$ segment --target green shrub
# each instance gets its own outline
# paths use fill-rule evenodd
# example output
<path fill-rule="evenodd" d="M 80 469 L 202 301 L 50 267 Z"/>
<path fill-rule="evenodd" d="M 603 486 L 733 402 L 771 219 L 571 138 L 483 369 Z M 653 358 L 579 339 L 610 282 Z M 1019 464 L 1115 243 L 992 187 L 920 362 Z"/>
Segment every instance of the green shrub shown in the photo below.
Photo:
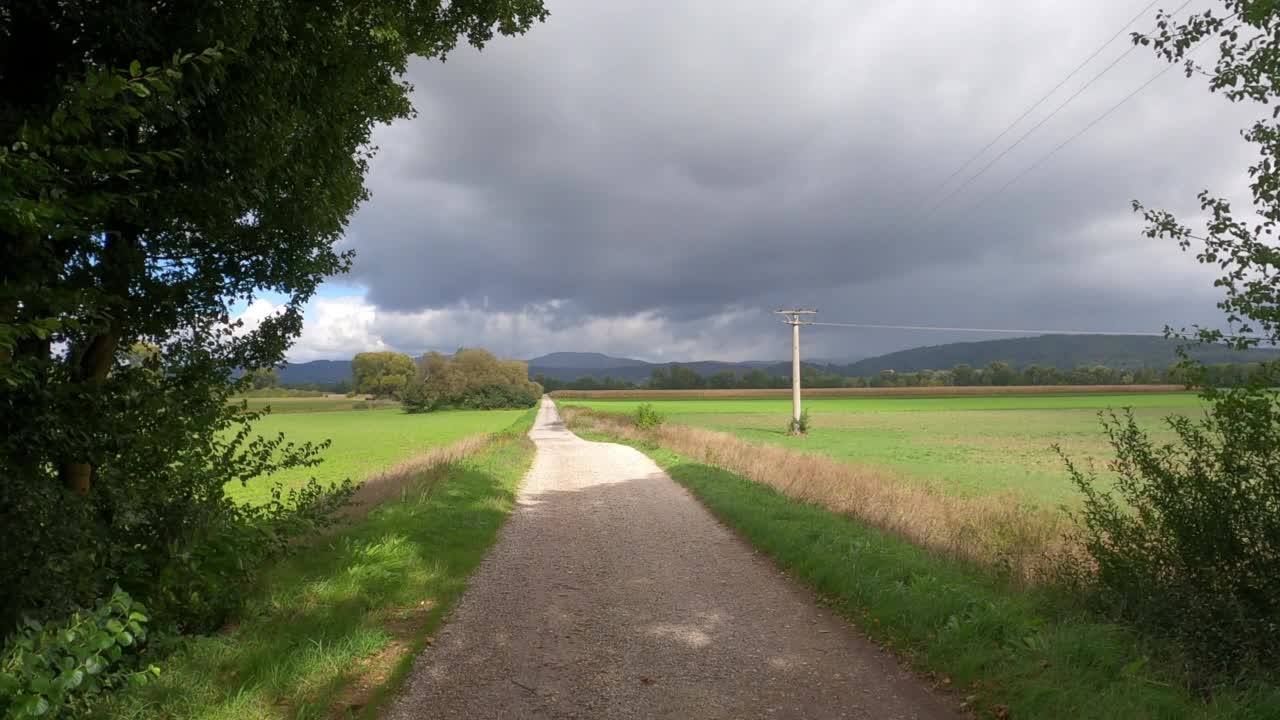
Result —
<path fill-rule="evenodd" d="M 1066 562 L 1067 578 L 1084 586 L 1104 611 L 1175 639 L 1183 647 L 1200 683 L 1229 674 L 1280 665 L 1280 401 L 1275 394 L 1232 389 L 1219 392 L 1201 420 L 1177 416 L 1167 420 L 1178 441 L 1158 445 L 1137 425 L 1131 412 L 1103 418 L 1117 458 L 1109 465 L 1116 475 L 1114 495 L 1099 489 L 1096 476 L 1067 464 L 1085 499 L 1079 518 L 1088 558 Z"/>
<path fill-rule="evenodd" d="M 789 433 L 794 435 L 805 434 L 809 431 L 811 424 L 809 411 L 805 408 L 798 419 L 793 418 L 789 423 L 788 428 Z"/>
<path fill-rule="evenodd" d="M 635 408 L 632 418 L 635 425 L 639 428 L 645 430 L 651 430 L 660 427 L 665 421 L 665 416 L 658 412 L 651 403 L 643 403 Z"/>
<path fill-rule="evenodd" d="M 43 624 L 29 618 L 8 638 L 0 659 L 0 716 L 7 720 L 41 717 L 46 718 L 71 717 L 82 715 L 96 696 L 124 683 L 144 684 L 160 671 L 154 666 L 139 668 L 136 658 L 137 649 L 146 642 L 148 618 L 142 605 L 117 588 L 110 597 L 98 602 L 95 609 L 77 611 L 65 619 Z"/>
<path fill-rule="evenodd" d="M 273 487 L 269 502 L 255 505 L 235 503 L 228 499 L 222 511 L 211 515 L 203 525 L 189 533 L 181 543 L 182 551 L 169 554 L 163 563 L 153 562 L 147 565 L 151 574 L 148 578 L 130 578 L 130 584 L 138 586 L 166 627 L 186 632 L 204 632 L 217 629 L 230 619 L 243 601 L 244 591 L 264 562 L 284 556 L 297 546 L 291 540 L 332 524 L 335 510 L 347 503 L 354 491 L 351 481 L 327 487 L 312 479 L 305 487 L 284 492 L 279 485 Z"/>
<path fill-rule="evenodd" d="M 366 401 L 362 401 L 353 403 L 352 408 L 354 410 L 369 410 L 373 408 L 372 404 Z"/>
<path fill-rule="evenodd" d="M 517 361 L 501 361 L 487 351 L 480 349 L 461 349 L 452 357 L 446 357 L 438 353 L 430 353 L 421 359 L 417 375 L 407 386 L 401 395 L 403 410 L 411 414 L 451 408 L 474 409 L 522 409 L 531 407 L 537 403 L 543 392 L 542 386 L 529 380 L 527 364 Z"/>

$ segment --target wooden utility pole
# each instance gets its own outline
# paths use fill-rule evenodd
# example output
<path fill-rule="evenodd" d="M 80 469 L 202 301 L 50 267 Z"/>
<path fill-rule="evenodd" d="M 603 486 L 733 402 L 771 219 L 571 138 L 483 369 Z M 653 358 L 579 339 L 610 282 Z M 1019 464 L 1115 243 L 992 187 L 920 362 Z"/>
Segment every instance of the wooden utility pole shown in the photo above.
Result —
<path fill-rule="evenodd" d="M 811 324 L 811 321 L 805 320 L 803 316 L 817 314 L 817 309 L 781 309 L 774 312 L 784 316 L 783 322 L 792 326 L 793 332 L 792 361 L 792 390 L 793 410 L 792 433 L 797 434 L 802 411 L 801 402 L 800 328 L 801 325 Z"/>

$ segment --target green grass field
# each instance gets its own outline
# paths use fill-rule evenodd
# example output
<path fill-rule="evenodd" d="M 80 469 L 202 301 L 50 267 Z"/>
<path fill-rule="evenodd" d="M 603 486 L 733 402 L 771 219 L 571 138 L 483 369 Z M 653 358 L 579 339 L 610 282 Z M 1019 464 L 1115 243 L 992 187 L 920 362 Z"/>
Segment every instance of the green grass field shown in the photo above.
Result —
<path fill-rule="evenodd" d="M 805 403 L 814 425 L 807 437 L 795 438 L 785 433 L 790 414 L 789 399 L 559 400 L 566 405 L 578 405 L 608 412 L 629 412 L 643 402 L 651 402 L 669 421 L 733 433 L 745 439 L 825 454 L 839 460 L 871 466 L 903 478 L 958 495 L 976 495 L 1011 491 L 1042 505 L 1071 504 L 1077 496 L 1052 445 L 1057 444 L 1075 460 L 1093 459 L 1101 471 L 1111 449 L 1099 424 L 1098 413 L 1107 408 L 1132 407 L 1140 422 L 1159 436 L 1169 436 L 1161 419 L 1169 415 L 1198 413 L 1199 399 L 1189 392 L 1121 395 L 1090 394 L 932 398 L 814 398 Z"/>
<path fill-rule="evenodd" d="M 235 500 L 246 502 L 261 502 L 269 499 L 272 485 L 280 482 L 287 488 L 301 487 L 312 476 L 326 485 L 349 478 L 356 481 L 414 455 L 476 434 L 497 432 L 507 427 L 525 412 L 521 410 L 499 411 L 448 411 L 410 415 L 393 407 L 374 410 L 294 412 L 268 415 L 254 426 L 261 435 L 270 436 L 282 431 L 288 440 L 296 442 L 332 440 L 332 444 L 323 454 L 325 462 L 314 468 L 299 468 L 256 479 L 245 485 L 233 483 L 226 489 Z M 325 398 L 302 398 L 297 401 L 327 400 Z M 270 399 L 273 406 L 283 399 Z"/>
<path fill-rule="evenodd" d="M 367 401 L 342 395 L 333 394 L 316 397 L 258 397 L 236 398 L 236 402 L 245 401 L 249 410 L 260 410 L 269 406 L 273 415 L 283 414 L 346 411 L 362 409 L 380 409 L 399 406 L 397 402 L 389 400 Z"/>
<path fill-rule="evenodd" d="M 535 448 L 524 436 L 533 422 L 534 410 L 479 413 L 443 413 L 426 424 L 415 424 L 423 437 L 461 416 L 483 415 L 489 419 L 472 427 L 501 425 L 505 431 L 478 452 L 437 472 L 408 477 L 404 495 L 377 507 L 336 534 L 319 539 L 283 561 L 265 569 L 238 620 L 222 633 L 185 639 L 175 653 L 159 661 L 163 671 L 154 683 L 115 695 L 102 717 L 144 720 L 266 720 L 377 717 L 379 707 L 407 674 L 412 658 L 421 651 L 459 597 L 514 504 L 516 489 L 533 458 Z M 393 420 L 418 420 L 424 417 L 380 412 L 372 427 L 390 428 Z"/>

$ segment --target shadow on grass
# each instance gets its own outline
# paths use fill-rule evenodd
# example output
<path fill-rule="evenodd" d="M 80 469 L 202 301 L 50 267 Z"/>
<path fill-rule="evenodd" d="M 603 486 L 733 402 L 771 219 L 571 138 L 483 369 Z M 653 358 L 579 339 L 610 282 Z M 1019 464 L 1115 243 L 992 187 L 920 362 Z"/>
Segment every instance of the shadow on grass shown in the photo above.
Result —
<path fill-rule="evenodd" d="M 532 457 L 531 447 L 524 439 L 504 439 L 476 457 L 455 463 L 437 484 L 412 483 L 401 498 L 378 507 L 355 524 L 265 571 L 238 624 L 219 635 L 195 639 L 180 653 L 162 662 L 163 675 L 152 685 L 130 695 L 109 713 L 112 717 L 167 718 L 316 718 L 360 710 L 401 660 L 420 646 L 465 588 L 468 576 L 480 562 L 513 505 L 515 487 Z M 398 650 L 397 657 L 386 657 L 387 648 Z M 364 689 L 351 696 L 352 683 Z"/>

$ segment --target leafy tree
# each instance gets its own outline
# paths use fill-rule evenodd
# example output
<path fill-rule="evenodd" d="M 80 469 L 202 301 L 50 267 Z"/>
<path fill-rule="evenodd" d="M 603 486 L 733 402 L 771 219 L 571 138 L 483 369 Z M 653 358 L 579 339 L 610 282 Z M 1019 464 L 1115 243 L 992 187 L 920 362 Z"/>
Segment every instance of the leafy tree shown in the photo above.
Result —
<path fill-rule="evenodd" d="M 770 387 L 771 383 L 771 379 L 767 372 L 759 368 L 753 368 L 744 374 L 738 381 L 738 387 L 746 389 L 761 389 Z"/>
<path fill-rule="evenodd" d="M 381 397 L 399 397 L 417 373 L 417 367 L 412 357 L 404 354 L 392 352 L 366 352 L 357 354 L 352 361 L 352 370 L 356 392 Z"/>
<path fill-rule="evenodd" d="M 669 389 L 672 383 L 670 374 L 667 368 L 663 367 L 656 367 L 651 370 L 651 374 L 647 384 L 649 388 L 660 389 Z"/>
<path fill-rule="evenodd" d="M 954 380 L 954 384 L 960 386 L 968 386 L 976 384 L 975 379 L 975 371 L 969 364 L 961 363 L 954 366 L 952 370 L 952 376 Z"/>
<path fill-rule="evenodd" d="M 260 368 L 249 373 L 250 379 L 253 389 L 260 389 L 271 388 L 280 386 L 280 381 L 278 373 L 275 368 Z"/>
<path fill-rule="evenodd" d="M 346 269 L 350 258 L 334 248 L 350 215 L 363 198 L 372 127 L 410 114 L 409 86 L 401 79 L 410 56 L 443 57 L 461 37 L 479 47 L 495 34 L 521 33 L 546 15 L 539 0 L 458 0 L 443 4 L 384 0 L 263 3 L 253 0 L 187 4 L 30 0 L 0 9 L 0 478 L 0 627 L 24 609 L 46 614 L 65 611 L 119 584 L 161 612 L 225 600 L 237 592 L 233 582 L 201 582 L 244 571 L 258 554 L 237 531 L 263 522 L 283 532 L 285 515 L 238 509 L 225 498 L 225 483 L 313 461 L 316 447 L 291 447 L 279 438 L 256 439 L 249 425 L 256 416 L 228 403 L 237 369 L 275 366 L 301 328 L 301 309 L 324 277 Z M 231 309 L 265 291 L 285 296 L 284 310 L 251 329 L 230 322 Z M 213 614 L 173 612 L 192 624 L 217 621 Z M 325 504 L 312 493 L 275 507 Z M 156 350 L 141 358 L 129 352 L 140 342 Z"/>
<path fill-rule="evenodd" d="M 731 370 L 723 370 L 713 374 L 708 378 L 707 383 L 709 387 L 717 389 L 732 389 L 736 386 L 737 380 L 737 375 Z"/>
<path fill-rule="evenodd" d="M 672 389 L 699 389 L 705 387 L 705 380 L 698 372 L 691 368 L 678 365 L 673 365 L 670 370 L 670 382 L 669 387 Z"/>
<path fill-rule="evenodd" d="M 403 403 L 407 412 L 416 413 L 448 408 L 489 409 L 532 407 L 543 394 L 543 387 L 529 380 L 527 364 L 520 361 L 501 361 L 484 349 L 458 349 L 452 359 L 437 353 L 430 353 L 422 358 L 415 378 L 405 391 Z"/>
<path fill-rule="evenodd" d="M 987 369 L 987 373 L 990 379 L 990 384 L 996 386 L 1007 386 L 1016 384 L 1018 377 L 1018 372 L 1006 363 L 997 361 L 989 364 Z"/>
<path fill-rule="evenodd" d="M 1091 566 L 1081 573 L 1103 608 L 1180 641 L 1197 673 L 1193 680 L 1204 687 L 1219 675 L 1280 666 L 1280 396 L 1271 388 L 1280 377 L 1280 361 L 1266 360 L 1231 387 L 1219 387 L 1209 369 L 1184 353 L 1183 376 L 1200 389 L 1207 406 L 1203 418 L 1174 417 L 1167 419 L 1179 442 L 1159 443 L 1138 426 L 1131 414 L 1110 417 L 1106 425 L 1116 452 L 1117 497 L 1101 489 L 1093 476 L 1072 471 L 1087 500 L 1081 515 Z M 1280 115 L 1270 111 L 1243 133 L 1258 148 L 1259 158 L 1249 169 L 1254 207 L 1246 217 L 1237 217 L 1227 201 L 1202 192 L 1199 201 L 1209 220 L 1199 234 L 1167 212 L 1135 206 L 1148 221 L 1147 235 L 1176 241 L 1185 250 L 1197 245 L 1197 259 L 1222 271 L 1215 283 L 1225 293 L 1218 306 L 1226 315 L 1227 328 L 1195 328 L 1183 338 L 1244 349 L 1280 343 L 1280 250 L 1273 236 L 1280 217 Z M 1223 0 L 1222 7 L 1179 22 L 1163 13 L 1155 33 L 1134 38 L 1170 62 L 1184 63 L 1188 76 L 1207 75 L 1210 89 L 1235 102 L 1253 101 L 1271 107 L 1280 96 L 1280 7 L 1273 2 Z M 1209 39 L 1217 42 L 1218 58 L 1210 67 L 1191 60 L 1191 52 Z"/>

